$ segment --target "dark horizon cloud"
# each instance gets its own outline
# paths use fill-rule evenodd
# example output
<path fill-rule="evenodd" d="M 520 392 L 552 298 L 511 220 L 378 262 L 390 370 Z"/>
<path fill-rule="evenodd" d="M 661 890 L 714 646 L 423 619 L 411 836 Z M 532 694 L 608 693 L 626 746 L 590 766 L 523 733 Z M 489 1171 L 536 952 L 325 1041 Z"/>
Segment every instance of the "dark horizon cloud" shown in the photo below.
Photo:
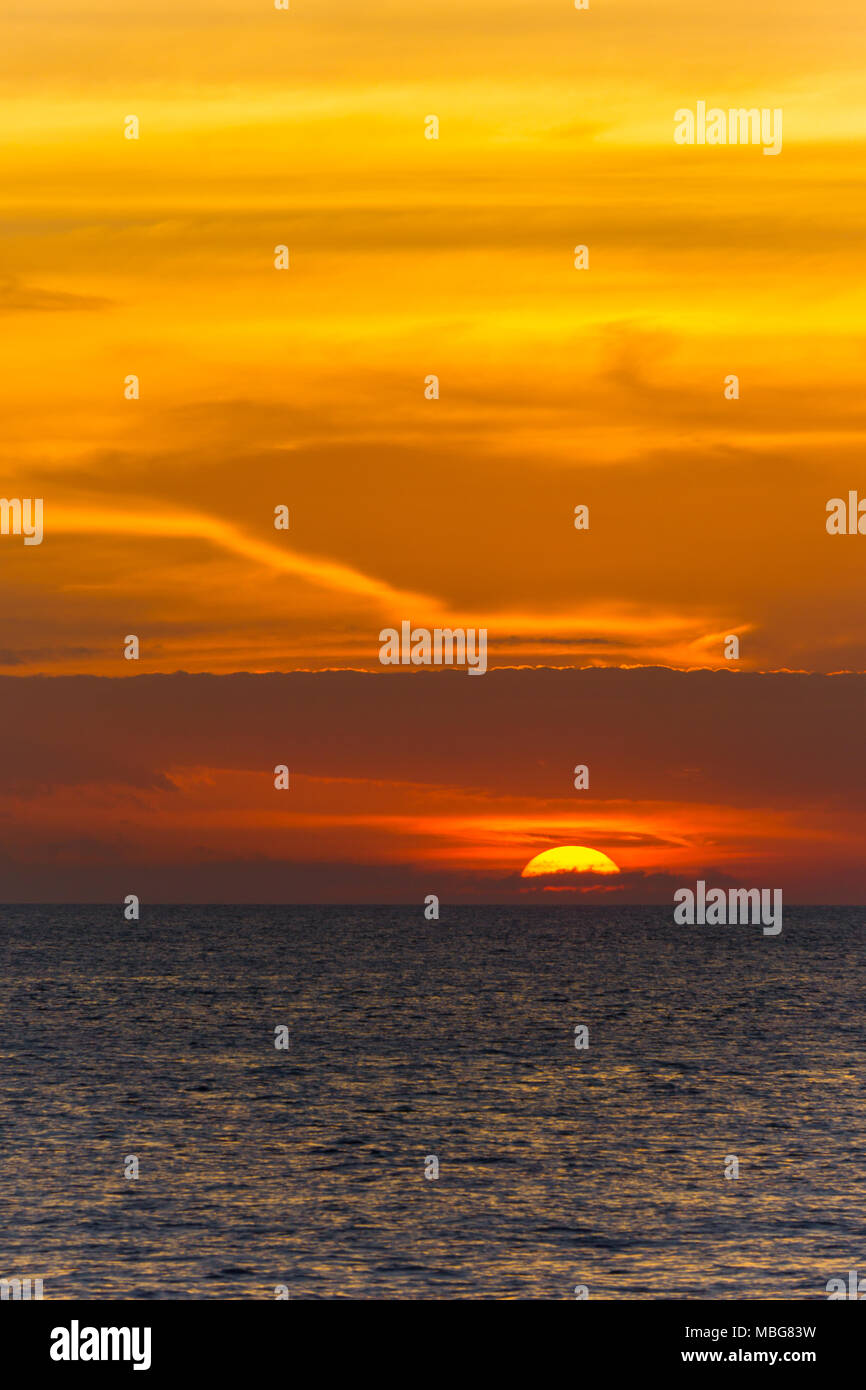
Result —
<path fill-rule="evenodd" d="M 353 775 L 439 782 L 455 768 L 457 785 L 485 792 L 519 791 L 555 799 L 574 762 L 593 762 L 592 800 L 685 798 L 743 806 L 828 800 L 866 807 L 866 751 L 859 735 L 866 694 L 866 676 L 858 674 L 765 673 L 699 670 L 523 667 L 490 671 L 481 679 L 460 671 L 340 671 L 218 675 L 184 673 L 124 676 L 0 676 L 5 736 L 0 786 L 21 788 L 34 779 L 55 782 L 137 781 L 142 766 L 179 764 L 251 771 L 262 766 L 262 756 L 286 748 L 297 772 L 313 777 Z"/>
<path fill-rule="evenodd" d="M 519 878 L 521 867 L 541 849 L 558 844 L 587 844 L 612 855 L 623 873 L 592 891 L 601 899 L 670 902 L 673 887 L 713 874 L 739 886 L 783 887 L 787 901 L 866 902 L 866 748 L 860 734 L 866 677 L 712 672 L 523 669 L 495 671 L 474 680 L 464 672 L 242 674 L 0 678 L 0 834 L 0 900 L 111 901 L 135 891 L 152 901 L 402 902 L 435 893 L 452 901 L 543 900 L 556 895 Z M 275 792 L 272 772 L 279 763 L 290 768 L 290 791 Z M 572 789 L 576 764 L 590 766 L 590 790 Z"/>

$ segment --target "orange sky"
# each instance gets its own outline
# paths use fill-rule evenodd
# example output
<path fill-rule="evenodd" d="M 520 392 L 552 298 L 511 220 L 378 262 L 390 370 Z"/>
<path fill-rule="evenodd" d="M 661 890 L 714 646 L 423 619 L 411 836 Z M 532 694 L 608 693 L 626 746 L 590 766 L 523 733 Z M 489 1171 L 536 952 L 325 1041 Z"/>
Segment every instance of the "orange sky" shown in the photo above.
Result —
<path fill-rule="evenodd" d="M 0 387 L 2 496 L 44 498 L 44 543 L 1 535 L 0 673 L 6 673 L 0 802 L 7 896 L 110 897 L 141 881 L 152 898 L 397 900 L 423 892 L 522 900 L 521 866 L 550 843 L 590 843 L 616 859 L 630 900 L 670 899 L 671 882 L 703 868 L 775 885 L 806 900 L 863 901 L 859 680 L 827 673 L 866 672 L 866 538 L 826 535 L 826 501 L 865 488 L 864 455 L 864 33 L 859 2 L 756 7 L 750 0 L 595 0 L 581 13 L 564 0 L 294 1 L 288 14 L 245 0 L 88 0 L 10 0 L 4 10 Z M 487 628 L 490 673 L 482 679 L 381 671 L 378 632 L 402 622 Z M 674 112 L 697 103 L 783 109 L 783 152 L 674 145 Z M 236 684 L 229 673 L 349 668 L 373 672 L 375 697 L 340 674 L 279 688 Z M 709 697 L 704 676 L 615 671 L 599 701 L 593 676 L 496 667 L 726 667 Z M 177 671 L 225 676 L 215 721 L 187 719 L 192 687 Z M 289 803 L 275 803 L 269 769 L 286 760 L 294 771 Z M 569 768 L 591 762 L 591 792 L 570 790 Z M 820 672 L 803 687 L 747 672 Z M 722 654 L 727 634 L 742 642 L 736 677 Z M 141 661 L 121 659 L 126 634 L 140 637 Z M 590 507 L 590 530 L 574 530 L 575 504 Z M 574 245 L 589 246 L 590 270 L 574 270 Z M 274 247 L 290 247 L 290 270 L 274 270 Z M 687 681 L 662 701 L 652 680 Z M 272 526 L 277 504 L 292 514 L 288 533 Z M 140 400 L 123 399 L 128 375 L 140 377 Z M 740 376 L 740 400 L 722 394 L 729 373 Z M 423 138 L 428 115 L 440 118 L 440 139 Z M 122 135 L 129 114 L 139 117 L 140 139 Z M 440 378 L 440 399 L 423 396 L 429 374 Z"/>
<path fill-rule="evenodd" d="M 289 15 L 236 0 L 162 0 L 140 7 L 95 0 L 80 12 L 59 0 L 12 0 L 4 48 L 2 370 L 4 496 L 45 496 L 46 541 L 37 549 L 0 537 L 5 586 L 0 655 L 8 670 L 126 673 L 119 654 L 127 631 L 142 637 L 142 670 L 252 670 L 376 664 L 378 630 L 403 619 L 487 626 L 491 663 L 722 665 L 723 636 L 741 634 L 743 668 L 864 669 L 864 569 L 857 539 L 826 536 L 825 501 L 863 486 L 863 34 L 859 4 L 788 3 L 773 16 L 748 3 L 598 3 L 582 14 L 561 1 L 449 0 L 431 7 L 294 1 Z M 674 146 L 673 112 L 698 100 L 784 108 L 783 153 Z M 273 531 L 273 507 L 290 506 L 291 531 Z M 590 271 L 573 270 L 575 244 L 590 246 Z M 290 245 L 291 269 L 273 270 L 273 248 Z M 590 505 L 590 531 L 574 531 L 573 509 Z M 740 401 L 722 397 L 729 372 L 741 377 Z M 124 378 L 140 376 L 141 400 L 124 400 Z M 139 115 L 140 140 L 122 138 L 126 115 Z M 440 140 L 424 140 L 424 118 L 439 114 Z M 439 375 L 441 399 L 424 400 L 424 378 Z"/>

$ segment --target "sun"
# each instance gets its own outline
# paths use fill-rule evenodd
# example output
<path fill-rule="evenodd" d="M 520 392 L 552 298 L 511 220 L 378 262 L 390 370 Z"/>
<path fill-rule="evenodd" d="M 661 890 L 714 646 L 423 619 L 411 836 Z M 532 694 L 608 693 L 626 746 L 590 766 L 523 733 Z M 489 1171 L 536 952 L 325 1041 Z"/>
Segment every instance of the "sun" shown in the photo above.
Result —
<path fill-rule="evenodd" d="M 556 874 L 575 874 L 590 873 L 611 875 L 620 873 L 619 867 L 610 857 L 599 851 L 583 846 L 563 846 L 547 850 L 537 855 L 526 864 L 520 876 L 526 878 Z"/>

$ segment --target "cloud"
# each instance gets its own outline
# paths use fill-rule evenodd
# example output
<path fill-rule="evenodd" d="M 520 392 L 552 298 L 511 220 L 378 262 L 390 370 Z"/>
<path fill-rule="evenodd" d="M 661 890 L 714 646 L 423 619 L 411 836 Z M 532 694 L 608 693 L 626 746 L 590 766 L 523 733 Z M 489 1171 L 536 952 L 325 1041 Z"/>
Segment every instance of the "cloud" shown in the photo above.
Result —
<path fill-rule="evenodd" d="M 615 898 L 621 902 L 631 904 L 672 902 L 674 893 L 677 889 L 702 878 L 710 887 L 726 887 L 740 886 L 738 880 L 720 869 L 710 867 L 685 874 L 673 874 L 633 870 L 607 876 L 589 873 L 577 875 L 549 875 L 539 876 L 528 882 L 515 876 L 502 881 L 502 886 L 510 892 L 521 892 L 528 902 L 534 899 L 541 900 L 553 894 L 561 894 L 563 898 L 600 899 Z"/>
<path fill-rule="evenodd" d="M 83 508 L 60 504 L 51 512 L 51 527 L 56 533 L 125 536 L 130 535 L 205 541 L 226 552 L 278 572 L 303 579 L 316 586 L 354 596 L 396 605 L 402 610 L 414 604 L 429 607 L 432 601 L 423 595 L 400 589 L 342 563 L 302 554 L 288 546 L 282 547 L 247 534 L 234 524 L 204 513 L 184 513 L 176 511 L 144 512 L 137 508 L 124 512 L 102 507 Z"/>
<path fill-rule="evenodd" d="M 9 667 L 30 666 L 41 661 L 55 661 L 63 658 L 73 661 L 83 658 L 89 658 L 95 655 L 94 649 L 82 646 L 60 646 L 56 647 L 30 647 L 17 649 L 0 648 L 0 667 Z"/>
<path fill-rule="evenodd" d="M 673 890 L 701 878 L 718 883 L 781 886 L 790 901 L 858 901 L 866 894 L 862 849 L 866 827 L 866 749 L 861 736 L 866 677 L 597 670 L 511 670 L 473 680 L 454 672 L 401 677 L 345 672 L 281 675 L 0 678 L 0 814 L 5 849 L 23 866 L 9 882 L 23 897 L 71 893 L 101 900 L 118 864 L 165 867 L 148 892 L 168 900 L 176 891 L 220 900 L 195 865 L 225 861 L 223 884 L 237 900 L 257 901 L 265 883 L 283 883 L 294 901 L 412 901 L 421 889 L 454 901 L 545 901 L 555 896 L 518 877 L 539 849 L 578 842 L 612 854 L 623 872 L 598 887 L 581 878 L 578 895 L 624 901 L 671 901 Z M 66 850 L 76 837 L 88 844 L 88 872 L 71 870 Z M 574 793 L 570 775 L 577 756 L 591 768 L 590 792 Z M 272 768 L 281 761 L 291 769 L 291 793 L 275 794 Z"/>
<path fill-rule="evenodd" d="M 0 281 L 0 314 L 40 312 L 85 312 L 101 310 L 111 306 L 112 301 L 106 297 L 79 294 L 67 291 L 50 290 L 23 285 L 14 277 Z"/>

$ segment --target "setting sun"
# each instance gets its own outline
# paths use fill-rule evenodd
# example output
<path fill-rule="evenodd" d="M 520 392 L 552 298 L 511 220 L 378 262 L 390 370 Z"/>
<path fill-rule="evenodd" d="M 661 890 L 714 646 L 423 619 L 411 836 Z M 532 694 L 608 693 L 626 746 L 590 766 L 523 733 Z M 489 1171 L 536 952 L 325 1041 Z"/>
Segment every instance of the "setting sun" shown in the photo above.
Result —
<path fill-rule="evenodd" d="M 523 878 L 554 874 L 590 873 L 603 874 L 617 874 L 621 871 L 615 862 L 602 852 L 583 846 L 563 846 L 544 851 L 529 861 L 522 871 Z"/>

